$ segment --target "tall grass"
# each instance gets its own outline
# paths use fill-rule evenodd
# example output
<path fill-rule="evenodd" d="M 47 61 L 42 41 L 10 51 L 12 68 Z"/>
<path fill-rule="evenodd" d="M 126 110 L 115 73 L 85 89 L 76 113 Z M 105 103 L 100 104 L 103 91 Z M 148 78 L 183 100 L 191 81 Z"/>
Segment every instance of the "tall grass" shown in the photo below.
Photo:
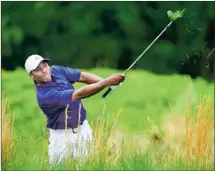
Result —
<path fill-rule="evenodd" d="M 187 142 L 186 154 L 188 163 L 190 164 L 194 163 L 198 165 L 198 167 L 205 169 L 209 169 L 208 167 L 213 165 L 214 163 L 214 119 L 211 114 L 212 113 L 212 109 L 213 107 L 210 98 L 205 98 L 207 99 L 202 99 L 198 106 L 197 107 L 197 113 L 195 117 L 196 118 L 189 118 L 188 111 L 188 109 L 186 111 L 186 144 Z M 190 108 L 188 106 L 187 104 L 187 108 Z"/>
<path fill-rule="evenodd" d="M 204 170 L 210 170 L 214 168 L 213 162 L 213 153 L 214 149 L 213 142 L 213 134 L 214 130 L 213 125 L 212 104 L 210 98 L 203 98 L 198 105 L 194 107 L 194 113 L 191 117 L 191 110 L 192 108 L 187 101 L 185 108 L 185 113 L 178 116 L 176 114 L 176 122 L 182 120 L 184 121 L 183 127 L 179 128 L 174 136 L 178 136 L 181 132 L 181 128 L 184 133 L 177 141 L 177 145 L 176 146 L 173 136 L 172 139 L 167 137 L 165 131 L 160 128 L 149 118 L 150 128 L 147 135 L 139 135 L 137 140 L 135 134 L 131 135 L 122 134 L 115 137 L 116 141 L 112 138 L 116 130 L 115 125 L 119 117 L 121 110 L 117 113 L 114 121 L 110 123 L 106 120 L 102 119 L 105 113 L 105 110 L 93 126 L 94 134 L 94 153 L 84 162 L 80 162 L 76 163 L 76 169 L 118 169 L 116 170 L 124 169 L 137 170 L 139 169 L 144 170 L 153 169 L 157 170 L 176 169 L 185 170 L 189 169 Z M 143 142 L 146 147 L 143 152 L 142 146 L 138 146 L 138 142 Z M 151 143 L 147 144 L 148 141 L 143 138 L 146 136 Z"/>
<path fill-rule="evenodd" d="M 174 120 L 169 116 L 169 121 L 165 121 L 164 124 L 171 122 L 172 126 L 165 130 L 155 130 L 156 125 L 152 122 L 151 122 L 154 133 L 151 133 L 151 138 L 154 142 L 158 142 L 153 147 L 157 149 L 152 152 L 154 161 L 153 166 L 157 168 L 162 168 L 166 169 L 170 168 L 172 169 L 179 166 L 179 169 L 214 170 L 214 117 L 212 112 L 213 106 L 210 97 L 206 97 L 201 99 L 198 105 L 194 107 L 190 107 L 189 99 L 187 99 L 184 115 L 175 115 Z M 168 116 L 164 118 L 168 120 Z M 171 133 L 173 129 L 175 132 Z"/>
<path fill-rule="evenodd" d="M 78 160 L 70 159 L 53 168 L 49 167 L 47 155 L 47 137 L 44 131 L 44 141 L 40 145 L 43 150 L 41 153 L 35 153 L 35 158 L 38 158 L 38 161 L 32 162 L 31 156 L 27 156 L 23 158 L 21 153 L 15 156 L 21 160 L 26 160 L 21 164 L 17 164 L 16 169 L 14 166 L 12 170 L 21 170 L 25 168 L 47 170 L 63 170 L 111 170 L 161 170 L 174 169 L 185 170 L 189 169 L 202 170 L 210 170 L 214 169 L 213 158 L 214 147 L 213 144 L 213 134 L 214 130 L 213 126 L 214 120 L 212 113 L 212 103 L 210 98 L 203 98 L 198 105 L 194 107 L 194 114 L 191 115 L 192 108 L 187 100 L 185 108 L 185 112 L 178 115 L 173 115 L 173 119 L 167 116 L 165 119 L 164 126 L 169 122 L 171 122 L 175 128 L 175 133 L 168 136 L 168 133 L 172 131 L 169 128 L 165 130 L 160 127 L 156 126 L 155 122 L 149 119 L 150 128 L 147 134 L 128 134 L 117 129 L 116 126 L 122 112 L 121 109 L 117 112 L 115 118 L 111 121 L 103 116 L 107 115 L 105 108 L 94 123 L 91 123 L 94 135 L 93 148 L 93 152 L 89 157 L 84 160 Z M 4 142 L 3 155 L 6 166 L 12 162 L 13 149 L 13 121 L 5 119 L 5 115 L 10 113 L 8 103 L 4 99 L 3 107 L 4 121 L 3 138 Z M 33 149 L 27 144 L 22 143 L 22 145 L 31 150 Z M 185 123 L 181 124 L 181 119 Z M 179 124 L 179 127 L 175 127 Z"/>
<path fill-rule="evenodd" d="M 14 138 L 14 133 L 13 129 L 14 123 L 14 116 L 16 115 L 12 115 L 11 111 L 10 110 L 10 105 L 8 99 L 3 96 L 2 97 L 2 162 L 3 166 L 4 166 L 11 162 L 13 156 Z"/>

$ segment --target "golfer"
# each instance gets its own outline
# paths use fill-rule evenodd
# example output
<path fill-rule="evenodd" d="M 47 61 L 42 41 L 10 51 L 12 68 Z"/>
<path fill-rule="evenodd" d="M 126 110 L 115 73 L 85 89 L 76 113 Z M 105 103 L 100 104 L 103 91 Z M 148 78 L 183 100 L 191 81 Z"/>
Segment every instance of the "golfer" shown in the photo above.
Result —
<path fill-rule="evenodd" d="M 89 154 L 89 150 L 88 145 L 92 143 L 93 136 L 91 128 L 87 120 L 86 111 L 81 101 L 81 99 L 88 97 L 97 93 L 104 89 L 106 86 L 117 85 L 124 81 L 125 76 L 121 74 L 115 74 L 105 79 L 93 74 L 86 72 L 81 72 L 77 70 L 66 67 L 53 65 L 54 66 L 48 66 L 49 59 L 43 57 L 35 54 L 28 57 L 25 62 L 25 68 L 30 77 L 34 80 L 38 104 L 40 108 L 46 116 L 47 123 L 46 125 L 49 130 L 49 148 L 48 146 L 49 163 L 53 164 L 62 160 L 69 156 L 78 159 L 82 159 Z M 73 84 L 76 82 L 80 82 L 89 84 L 78 89 L 74 89 Z"/>

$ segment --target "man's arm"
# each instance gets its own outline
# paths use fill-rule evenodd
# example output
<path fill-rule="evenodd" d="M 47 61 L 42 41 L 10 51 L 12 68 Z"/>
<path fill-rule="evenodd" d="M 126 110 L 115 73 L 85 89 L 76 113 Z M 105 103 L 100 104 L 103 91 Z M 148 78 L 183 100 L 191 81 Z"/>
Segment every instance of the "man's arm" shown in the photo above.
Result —
<path fill-rule="evenodd" d="M 85 72 L 81 72 L 80 78 L 79 81 L 80 82 L 88 84 L 96 83 L 101 81 L 104 80 L 104 79 L 97 75 L 91 73 Z"/>
<path fill-rule="evenodd" d="M 73 83 L 76 82 L 80 82 L 88 84 L 96 83 L 100 81 L 104 80 L 104 79 L 94 74 L 87 72 L 81 72 L 78 70 L 67 67 L 58 66 L 57 68 L 60 69 L 60 70 L 67 79 L 69 81 Z"/>
<path fill-rule="evenodd" d="M 64 105 L 64 106 L 72 101 L 74 101 L 88 97 L 93 95 L 99 92 L 107 86 L 116 85 L 120 84 L 125 79 L 125 75 L 119 74 L 115 74 L 103 80 L 96 83 L 90 84 L 78 89 L 70 89 L 61 91 L 56 89 L 52 89 L 48 91 L 43 94 L 43 98 L 40 100 L 43 105 Z"/>
<path fill-rule="evenodd" d="M 125 77 L 124 75 L 120 74 L 115 74 L 111 76 L 106 79 L 99 81 L 99 82 L 88 85 L 85 86 L 74 91 L 73 95 L 72 96 L 72 101 L 76 101 L 76 100 L 85 98 L 93 95 L 99 92 L 105 88 L 106 86 L 113 85 L 117 85 L 123 81 L 124 81 Z"/>

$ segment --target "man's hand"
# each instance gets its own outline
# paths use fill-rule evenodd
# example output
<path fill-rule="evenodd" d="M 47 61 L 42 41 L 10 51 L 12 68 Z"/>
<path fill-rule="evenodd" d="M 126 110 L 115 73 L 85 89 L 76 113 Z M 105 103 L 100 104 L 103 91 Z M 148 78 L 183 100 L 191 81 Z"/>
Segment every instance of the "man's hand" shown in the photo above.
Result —
<path fill-rule="evenodd" d="M 125 79 L 125 75 L 121 74 L 114 74 L 112 75 L 106 79 L 108 83 L 108 85 L 112 86 L 113 85 L 117 85 L 124 81 Z"/>

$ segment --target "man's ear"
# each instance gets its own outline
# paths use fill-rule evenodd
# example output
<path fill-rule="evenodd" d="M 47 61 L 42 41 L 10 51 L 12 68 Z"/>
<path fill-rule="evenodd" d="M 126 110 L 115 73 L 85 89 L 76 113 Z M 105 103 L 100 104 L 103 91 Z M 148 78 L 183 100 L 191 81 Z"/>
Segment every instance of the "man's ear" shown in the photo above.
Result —
<path fill-rule="evenodd" d="M 29 75 L 33 80 L 34 78 L 34 77 L 30 72 Z"/>

